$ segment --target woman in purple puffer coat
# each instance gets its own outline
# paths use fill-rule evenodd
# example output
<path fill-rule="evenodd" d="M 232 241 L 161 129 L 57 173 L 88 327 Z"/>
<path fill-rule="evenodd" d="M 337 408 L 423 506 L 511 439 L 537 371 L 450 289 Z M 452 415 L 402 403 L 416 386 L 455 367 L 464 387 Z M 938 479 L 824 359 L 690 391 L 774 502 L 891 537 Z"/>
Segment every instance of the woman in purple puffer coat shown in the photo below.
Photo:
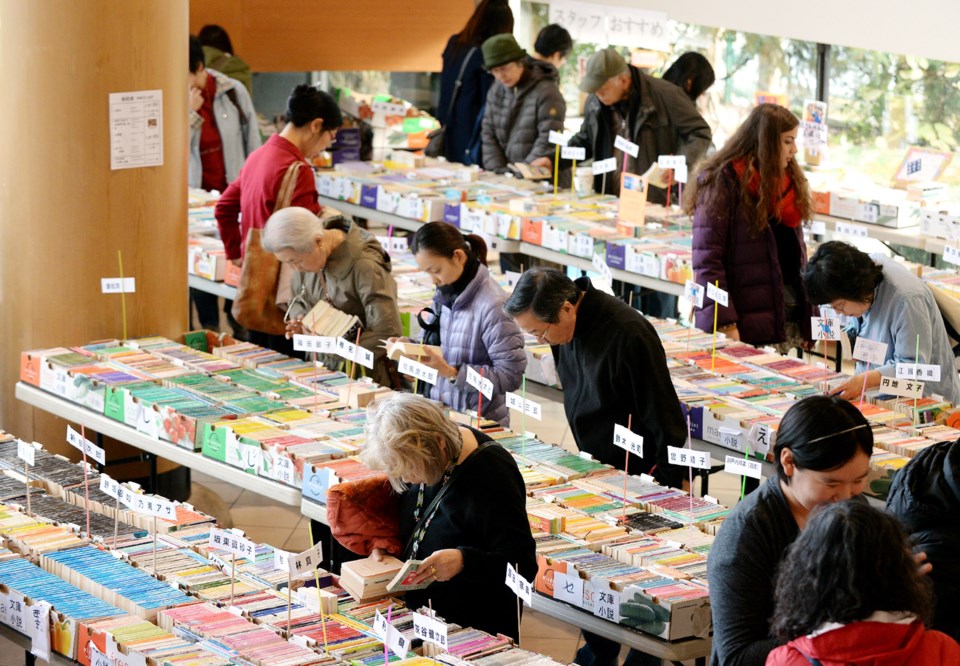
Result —
<path fill-rule="evenodd" d="M 716 284 L 728 294 L 728 304 L 717 312 L 717 329 L 734 339 L 753 344 L 799 343 L 810 339 L 810 317 L 815 313 L 804 297 L 800 274 L 808 259 L 801 224 L 812 217 L 813 207 L 808 184 L 795 158 L 799 121 L 787 108 L 771 104 L 758 105 L 725 146 L 704 164 L 685 198 L 687 212 L 694 215 L 693 238 L 693 268 L 698 285 Z M 705 298 L 704 307 L 695 313 L 696 326 L 705 331 L 713 331 L 715 302 Z"/>
<path fill-rule="evenodd" d="M 439 317 L 439 334 L 442 357 L 426 348 L 429 356 L 422 361 L 438 370 L 438 384 L 430 387 L 428 396 L 460 411 L 475 411 L 482 405 L 482 416 L 505 425 L 510 421 L 504 394 L 520 387 L 526 362 L 522 333 L 516 323 L 501 310 L 508 295 L 489 273 L 486 264 L 486 245 L 480 237 L 472 234 L 465 236 L 454 226 L 441 222 L 432 222 L 424 225 L 417 231 L 411 243 L 411 249 L 420 268 L 428 274 L 437 286 L 432 308 Z M 492 397 L 480 397 L 479 391 L 467 382 L 468 368 L 480 374 L 493 384 Z"/>

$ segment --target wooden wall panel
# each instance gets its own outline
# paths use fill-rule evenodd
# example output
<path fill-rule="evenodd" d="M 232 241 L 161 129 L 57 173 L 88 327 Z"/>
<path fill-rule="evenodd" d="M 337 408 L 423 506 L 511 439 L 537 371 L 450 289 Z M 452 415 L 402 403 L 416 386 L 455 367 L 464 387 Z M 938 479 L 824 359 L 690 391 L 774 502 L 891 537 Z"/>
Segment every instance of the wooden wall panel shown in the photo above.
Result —
<path fill-rule="evenodd" d="M 118 275 L 117 250 L 122 251 L 125 275 L 136 277 L 136 293 L 126 295 L 128 333 L 132 336 L 154 334 L 176 337 L 187 327 L 186 244 L 187 47 L 188 0 L 78 0 L 70 3 L 59 0 L 0 0 L 0 79 L 5 83 L 0 100 L 0 244 L 0 427 L 25 438 L 35 438 L 56 450 L 66 449 L 64 423 L 15 400 L 20 351 L 121 336 L 123 329 L 119 296 L 100 294 L 100 278 Z M 163 91 L 164 164 L 160 167 L 110 171 L 108 93 L 153 89 Z"/>
<path fill-rule="evenodd" d="M 256 72 L 333 70 L 440 71 L 441 55 L 449 36 L 460 30 L 473 11 L 474 0 L 271 0 L 190 0 L 190 30 L 195 33 L 208 22 L 222 25 L 230 35 L 235 50 Z"/>

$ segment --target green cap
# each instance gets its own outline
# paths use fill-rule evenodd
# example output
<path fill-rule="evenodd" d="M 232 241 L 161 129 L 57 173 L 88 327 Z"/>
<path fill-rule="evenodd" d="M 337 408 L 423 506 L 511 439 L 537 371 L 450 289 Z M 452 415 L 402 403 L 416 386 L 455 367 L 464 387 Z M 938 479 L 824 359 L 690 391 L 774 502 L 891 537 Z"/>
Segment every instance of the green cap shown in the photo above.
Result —
<path fill-rule="evenodd" d="M 488 70 L 510 62 L 524 59 L 527 54 L 519 45 L 513 35 L 509 33 L 505 33 L 492 36 L 482 44 L 483 64 L 484 68 Z"/>
<path fill-rule="evenodd" d="M 587 62 L 585 74 L 579 85 L 580 90 L 586 93 L 595 93 L 608 79 L 628 71 L 628 65 L 624 58 L 612 47 L 608 47 L 593 54 Z"/>

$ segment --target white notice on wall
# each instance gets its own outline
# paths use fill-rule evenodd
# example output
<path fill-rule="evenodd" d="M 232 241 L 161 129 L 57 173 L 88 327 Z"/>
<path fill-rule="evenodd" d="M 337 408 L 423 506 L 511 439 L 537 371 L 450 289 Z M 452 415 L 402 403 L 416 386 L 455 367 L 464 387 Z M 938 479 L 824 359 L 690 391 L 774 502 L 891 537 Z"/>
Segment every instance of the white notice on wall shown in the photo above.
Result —
<path fill-rule="evenodd" d="M 109 93 L 109 109 L 111 164 L 111 170 L 157 166 L 163 165 L 163 131 L 162 90 L 157 90 L 117 93 Z"/>

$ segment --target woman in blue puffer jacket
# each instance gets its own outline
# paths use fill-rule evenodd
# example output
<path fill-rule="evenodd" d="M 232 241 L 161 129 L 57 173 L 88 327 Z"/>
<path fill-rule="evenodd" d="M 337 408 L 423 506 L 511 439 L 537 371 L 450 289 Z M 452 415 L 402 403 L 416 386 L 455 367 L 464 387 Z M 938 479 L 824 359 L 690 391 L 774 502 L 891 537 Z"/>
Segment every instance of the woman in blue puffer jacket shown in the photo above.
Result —
<path fill-rule="evenodd" d="M 505 393 L 520 387 L 526 364 L 522 333 L 517 325 L 501 309 L 508 295 L 489 273 L 486 264 L 486 244 L 478 235 L 462 235 L 457 228 L 442 222 L 431 222 L 421 227 L 413 237 L 411 249 L 420 268 L 428 274 L 437 286 L 432 309 L 439 318 L 440 347 L 443 356 L 425 347 L 428 356 L 422 362 L 438 370 L 438 384 L 430 388 L 428 396 L 460 411 L 476 411 L 481 404 L 479 391 L 467 382 L 468 369 L 475 371 L 493 384 L 492 398 L 482 398 L 482 416 L 507 426 L 510 417 L 505 402 Z"/>

